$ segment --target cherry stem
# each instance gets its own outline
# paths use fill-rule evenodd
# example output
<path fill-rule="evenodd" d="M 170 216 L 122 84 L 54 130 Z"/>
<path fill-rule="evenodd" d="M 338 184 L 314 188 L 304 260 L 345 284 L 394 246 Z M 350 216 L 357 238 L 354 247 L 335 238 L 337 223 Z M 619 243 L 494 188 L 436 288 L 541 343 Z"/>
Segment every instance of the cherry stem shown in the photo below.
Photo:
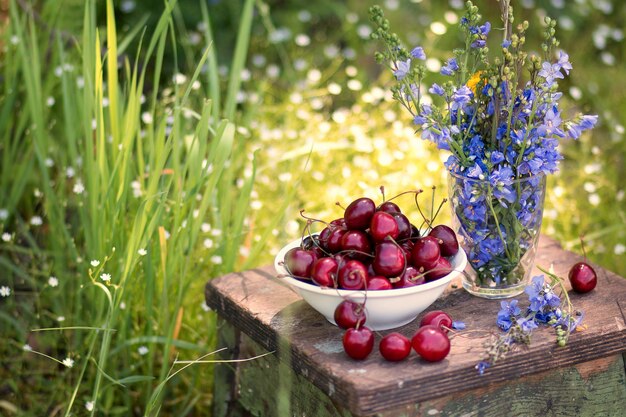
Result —
<path fill-rule="evenodd" d="M 584 262 L 587 263 L 587 256 L 584 244 L 584 235 L 580 235 L 579 237 L 581 244 L 581 246 L 584 258 Z"/>
<path fill-rule="evenodd" d="M 434 212 L 434 208 L 435 194 L 436 186 L 433 185 L 431 188 L 432 191 L 431 196 L 431 214 L 432 216 Z M 435 219 L 436 215 L 431 218 L 431 222 L 430 223 L 432 228 L 432 224 L 434 221 L 434 217 Z"/>
<path fill-rule="evenodd" d="M 317 219 L 310 217 L 304 215 L 305 209 L 301 209 L 299 214 L 300 214 L 301 217 L 312 223 L 318 222 L 321 223 L 325 224 L 327 226 L 330 224 L 320 219 Z"/>
<path fill-rule="evenodd" d="M 421 189 L 417 189 L 419 190 L 409 190 L 402 192 L 387 200 L 385 201 L 391 201 L 397 198 L 407 194 L 414 194 L 416 199 L 418 195 L 424 191 Z"/>
<path fill-rule="evenodd" d="M 448 201 L 447 198 L 444 198 L 441 202 L 431 221 L 433 224 L 440 211 L 444 204 Z"/>
<path fill-rule="evenodd" d="M 345 207 L 342 206 L 340 202 L 336 202 L 335 204 L 339 207 L 345 211 Z"/>
<path fill-rule="evenodd" d="M 428 219 L 423 212 L 418 202 L 417 195 L 419 194 L 416 194 L 414 199 L 417 208 L 424 221 L 423 220 L 422 226 L 425 222 L 428 226 L 428 228 L 432 228 L 431 224 Z M 420 227 L 420 235 L 421 233 L 421 225 Z"/>
<path fill-rule="evenodd" d="M 453 334 L 449 337 L 451 338 L 456 337 L 461 337 L 472 338 L 468 335 L 471 334 L 481 334 L 485 335 L 486 334 L 491 336 L 495 336 L 495 333 L 491 331 L 487 330 L 467 330 L 459 331 L 443 325 L 441 327 L 444 329 L 448 330 L 448 331 Z"/>
<path fill-rule="evenodd" d="M 387 201 L 385 199 L 385 190 L 384 186 L 380 186 L 379 188 L 382 195 L 383 202 Z"/>

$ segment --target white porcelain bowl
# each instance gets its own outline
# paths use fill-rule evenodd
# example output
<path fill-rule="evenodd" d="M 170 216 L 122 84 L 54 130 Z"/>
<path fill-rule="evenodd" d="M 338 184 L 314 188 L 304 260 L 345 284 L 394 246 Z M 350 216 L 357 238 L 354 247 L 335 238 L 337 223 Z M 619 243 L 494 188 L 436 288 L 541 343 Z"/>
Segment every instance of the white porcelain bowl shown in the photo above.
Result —
<path fill-rule="evenodd" d="M 366 326 L 373 330 L 384 330 L 400 327 L 412 321 L 441 295 L 452 279 L 460 275 L 466 266 L 467 260 L 465 252 L 460 248 L 458 253 L 450 261 L 453 271 L 440 279 L 412 287 L 399 289 L 368 291 L 365 305 L 366 318 Z M 361 303 L 366 297 L 365 291 L 355 290 L 341 290 L 321 287 L 289 277 L 288 272 L 283 265 L 285 255 L 290 249 L 300 246 L 302 239 L 297 239 L 282 248 L 276 256 L 274 266 L 281 279 L 288 283 L 303 299 L 326 318 L 330 323 L 334 324 L 334 312 L 338 304 L 346 298 Z"/>

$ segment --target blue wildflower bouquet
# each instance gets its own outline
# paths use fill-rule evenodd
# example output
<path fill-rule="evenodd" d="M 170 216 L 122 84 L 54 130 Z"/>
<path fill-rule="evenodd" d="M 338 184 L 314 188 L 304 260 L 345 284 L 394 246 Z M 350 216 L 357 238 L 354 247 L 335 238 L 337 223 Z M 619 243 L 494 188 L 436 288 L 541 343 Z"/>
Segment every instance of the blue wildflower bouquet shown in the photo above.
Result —
<path fill-rule="evenodd" d="M 574 331 L 586 328 L 582 323 L 585 313 L 574 308 L 561 278 L 546 270 L 541 270 L 547 275 L 548 279 L 543 275 L 535 276 L 524 291 L 528 297 L 528 306 L 524 308 L 520 307 L 518 299 L 514 299 L 509 302 L 501 300 L 501 308 L 497 316 L 497 325 L 502 330 L 502 334 L 494 339 L 488 347 L 486 357 L 477 364 L 476 368 L 481 375 L 489 368 L 505 357 L 507 353 L 514 349 L 516 345 L 529 345 L 534 330 L 541 326 L 548 326 L 553 327 L 555 331 L 557 344 L 562 347 L 566 345 L 570 334 Z"/>
<path fill-rule="evenodd" d="M 562 157 L 558 148 L 559 141 L 568 138 L 575 139 L 596 124 L 597 116 L 580 114 L 565 120 L 558 103 L 563 94 L 558 91 L 558 80 L 568 75 L 572 67 L 567 54 L 558 48 L 559 43 L 555 36 L 556 21 L 546 16 L 542 55 L 526 53 L 523 48 L 529 23 L 525 21 L 513 29 L 513 12 L 508 0 L 500 0 L 503 34 L 495 54 L 491 54 L 487 44 L 492 24 L 483 22 L 476 6 L 470 0 L 466 4 L 466 12 L 460 21 L 460 29 L 465 35 L 464 48 L 455 49 L 440 71 L 448 80 L 440 84 L 423 85 L 427 72 L 425 64 L 426 54 L 420 45 L 408 51 L 401 43 L 397 34 L 392 33 L 380 7 L 375 6 L 370 9 L 371 20 L 376 26 L 371 38 L 383 41 L 386 49 L 375 54 L 377 62 L 389 66 L 397 83 L 392 87 L 393 97 L 413 116 L 413 122 L 423 138 L 432 142 L 440 149 L 451 152 L 445 164 L 450 173 L 450 191 L 456 227 L 477 277 L 473 285 L 489 287 L 518 285 L 518 293 L 523 290 L 524 280 L 528 280 L 542 218 L 545 175 L 555 172 Z"/>

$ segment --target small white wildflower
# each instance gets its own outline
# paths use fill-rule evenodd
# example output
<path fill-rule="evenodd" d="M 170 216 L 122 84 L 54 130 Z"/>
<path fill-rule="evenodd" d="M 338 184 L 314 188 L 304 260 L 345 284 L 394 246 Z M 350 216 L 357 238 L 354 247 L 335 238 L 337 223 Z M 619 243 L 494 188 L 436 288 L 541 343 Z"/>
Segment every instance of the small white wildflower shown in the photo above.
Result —
<path fill-rule="evenodd" d="M 74 168 L 70 167 L 67 167 L 66 170 L 66 177 L 69 178 L 73 178 L 75 174 L 75 172 Z"/>
<path fill-rule="evenodd" d="M 179 85 L 183 84 L 187 81 L 187 77 L 184 74 L 178 73 L 174 75 L 173 80 L 175 84 Z"/>
<path fill-rule="evenodd" d="M 342 88 L 339 84 L 332 82 L 327 86 L 327 88 L 329 93 L 333 95 L 337 95 L 341 93 L 342 89 Z"/>
<path fill-rule="evenodd" d="M 213 255 L 215 256 L 211 256 L 210 261 L 214 264 L 218 265 L 222 264 L 222 257 L 218 255 Z"/>
<path fill-rule="evenodd" d="M 119 307 L 121 310 L 125 310 L 126 308 L 126 304 L 125 302 L 121 302 L 119 306 Z"/>
<path fill-rule="evenodd" d="M 625 253 L 626 253 L 626 246 L 623 244 L 620 243 L 615 245 L 614 250 L 615 255 L 621 255 Z"/>
<path fill-rule="evenodd" d="M 9 233 L 6 232 L 2 234 L 2 240 L 5 242 L 10 242 L 12 239 L 12 235 Z"/>
<path fill-rule="evenodd" d="M 199 210 L 197 209 L 196 208 L 193 212 L 193 217 L 196 218 L 199 216 Z"/>
<path fill-rule="evenodd" d="M 205 248 L 210 249 L 214 246 L 214 243 L 212 239 L 208 238 L 204 240 L 203 244 Z"/>
<path fill-rule="evenodd" d="M 43 221 L 41 217 L 39 216 L 33 216 L 30 220 L 30 224 L 34 226 L 39 226 L 43 224 Z"/>
<path fill-rule="evenodd" d="M 57 319 L 58 322 L 63 322 L 65 321 L 65 317 L 63 316 L 58 316 Z"/>
<path fill-rule="evenodd" d="M 10 39 L 10 43 L 13 45 L 18 45 L 20 41 L 20 38 L 16 35 L 12 35 Z"/>
<path fill-rule="evenodd" d="M 169 239 L 171 235 L 170 234 L 166 229 L 164 235 L 165 233 L 165 237 L 167 241 Z"/>
<path fill-rule="evenodd" d="M 201 305 L 202 310 L 206 312 L 212 311 L 211 310 L 211 309 L 206 303 L 206 301 L 203 301 Z"/>
<path fill-rule="evenodd" d="M 0 296 L 5 297 L 9 297 L 11 293 L 11 289 L 7 286 L 4 286 L 0 287 Z"/>
<path fill-rule="evenodd" d="M 55 103 L 55 101 L 54 97 L 51 96 L 46 99 L 46 104 L 48 107 L 52 107 Z"/>
<path fill-rule="evenodd" d="M 143 112 L 141 116 L 142 121 L 146 124 L 150 124 L 153 122 L 153 118 L 151 113 L 147 112 Z"/>
<path fill-rule="evenodd" d="M 63 68 L 61 66 L 57 66 L 54 71 L 54 73 L 57 77 L 61 77 L 63 72 Z"/>
<path fill-rule="evenodd" d="M 43 197 L 43 193 L 37 188 L 35 188 L 33 192 L 33 194 L 36 198 L 40 198 Z"/>
<path fill-rule="evenodd" d="M 217 237 L 221 236 L 222 234 L 222 230 L 220 229 L 214 229 L 211 231 L 211 235 Z"/>
<path fill-rule="evenodd" d="M 76 82 L 78 88 L 81 89 L 84 87 L 85 83 L 84 78 L 82 76 L 78 76 Z"/>
<path fill-rule="evenodd" d="M 266 69 L 266 73 L 268 77 L 273 79 L 278 77 L 280 74 L 280 67 L 274 64 L 269 64 Z"/>
<path fill-rule="evenodd" d="M 350 90 L 355 91 L 360 91 L 362 88 L 362 84 L 359 80 L 353 79 L 352 79 L 347 82 L 347 86 Z"/>
<path fill-rule="evenodd" d="M 62 362 L 63 365 L 69 368 L 72 368 L 74 364 L 74 360 L 69 357 L 66 357 Z"/>
<path fill-rule="evenodd" d="M 594 206 L 598 206 L 600 204 L 601 200 L 598 194 L 590 194 L 588 198 L 589 203 Z"/>
<path fill-rule="evenodd" d="M 27 351 L 28 352 L 32 351 L 32 347 L 28 344 L 24 344 L 22 348 L 23 351 Z"/>
<path fill-rule="evenodd" d="M 138 353 L 142 356 L 147 354 L 149 350 L 146 346 L 140 346 L 138 349 Z"/>
<path fill-rule="evenodd" d="M 108 273 L 102 273 L 100 277 L 101 280 L 107 282 L 111 280 L 111 275 Z"/>
<path fill-rule="evenodd" d="M 85 190 L 84 186 L 81 180 L 79 178 L 74 185 L 73 188 L 73 192 L 76 194 L 82 194 Z"/>
<path fill-rule="evenodd" d="M 145 256 L 147 254 L 147 250 L 143 248 L 141 248 L 138 250 L 138 254 L 141 256 Z"/>
<path fill-rule="evenodd" d="M 309 45 L 311 41 L 310 37 L 305 34 L 299 34 L 294 38 L 296 45 L 303 47 L 307 46 Z"/>
<path fill-rule="evenodd" d="M 202 222 L 201 227 L 202 232 L 207 233 L 211 230 L 211 225 L 208 223 L 203 223 Z"/>
<path fill-rule="evenodd" d="M 90 264 L 94 267 L 97 267 L 100 263 L 100 261 L 98 260 L 91 260 Z"/>
<path fill-rule="evenodd" d="M 46 167 L 48 167 L 49 168 L 54 166 L 54 162 L 53 159 L 49 158 L 46 158 L 45 163 Z"/>
<path fill-rule="evenodd" d="M 265 56 L 260 54 L 256 54 L 252 56 L 252 64 L 256 67 L 261 67 L 265 65 L 267 61 L 267 60 Z"/>
<path fill-rule="evenodd" d="M 48 278 L 48 285 L 51 287 L 57 287 L 59 283 L 58 279 L 56 277 L 52 276 Z"/>
<path fill-rule="evenodd" d="M 8 218 L 9 214 L 8 210 L 4 208 L 0 209 L 0 220 L 6 220 Z"/>
<path fill-rule="evenodd" d="M 92 130 L 96 130 L 98 126 L 97 119 L 95 118 L 93 119 L 92 120 Z"/>
<path fill-rule="evenodd" d="M 201 87 L 201 83 L 197 80 L 195 80 L 192 84 L 192 88 L 193 90 L 197 90 Z"/>
<path fill-rule="evenodd" d="M 87 411 L 93 411 L 94 409 L 94 401 L 88 401 L 85 403 L 85 407 Z"/>

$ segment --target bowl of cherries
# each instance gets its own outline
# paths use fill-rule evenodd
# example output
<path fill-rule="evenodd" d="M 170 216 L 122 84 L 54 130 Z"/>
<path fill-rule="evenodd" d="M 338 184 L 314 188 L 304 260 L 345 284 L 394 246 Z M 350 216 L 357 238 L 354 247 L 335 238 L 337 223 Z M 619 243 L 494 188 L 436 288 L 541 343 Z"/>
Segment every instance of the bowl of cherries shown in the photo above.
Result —
<path fill-rule="evenodd" d="M 343 217 L 328 222 L 320 233 L 304 233 L 304 237 L 296 240 L 283 247 L 275 257 L 275 270 L 304 300 L 333 324 L 363 313 L 368 327 L 373 330 L 385 330 L 400 327 L 412 321 L 441 295 L 452 280 L 462 274 L 467 264 L 467 258 L 451 228 L 444 225 L 433 225 L 433 219 L 424 219 L 425 231 L 415 226 L 394 202 L 386 201 L 377 206 L 371 198 L 363 197 L 355 200 L 345 208 Z M 356 310 L 352 307 L 341 309 L 341 303 L 350 306 L 357 306 Z M 310 220 L 305 230 L 310 230 Z"/>

